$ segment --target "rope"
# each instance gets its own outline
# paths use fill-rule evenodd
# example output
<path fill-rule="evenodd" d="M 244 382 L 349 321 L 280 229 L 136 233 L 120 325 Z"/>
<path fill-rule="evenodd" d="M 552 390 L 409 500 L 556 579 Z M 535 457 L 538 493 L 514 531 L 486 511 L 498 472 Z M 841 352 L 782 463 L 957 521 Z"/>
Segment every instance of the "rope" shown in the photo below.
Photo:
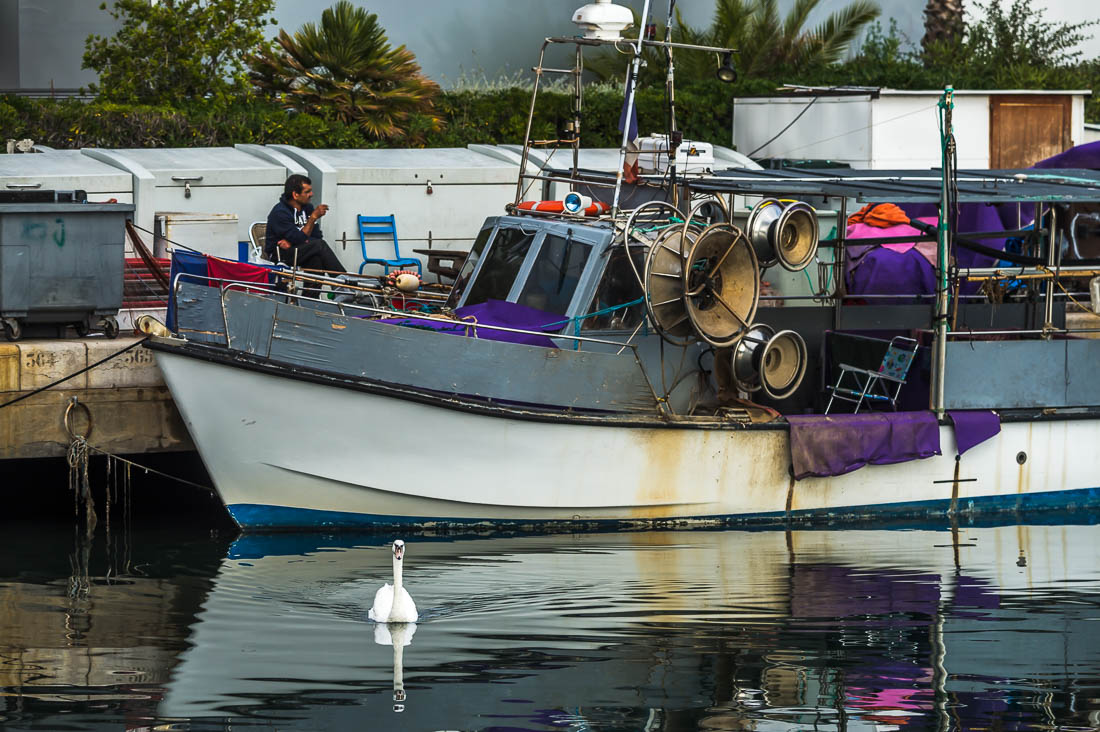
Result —
<path fill-rule="evenodd" d="M 1069 300 L 1083 311 L 1091 312 L 1091 307 L 1083 304 L 1076 299 L 1066 288 L 1061 282 L 1057 274 L 1048 267 L 1044 266 L 1037 267 L 1051 276 L 1052 280 L 1066 295 Z"/>
<path fill-rule="evenodd" d="M 92 369 L 106 362 L 143 344 L 150 337 L 146 336 L 132 344 L 84 368 L 70 374 L 49 384 L 22 395 L 0 405 L 0 409 L 16 403 L 71 379 Z"/>
<path fill-rule="evenodd" d="M 609 314 L 618 310 L 628 308 L 645 302 L 645 295 L 632 301 L 602 309 L 597 311 L 555 322 L 541 326 L 540 330 L 544 330 L 551 327 L 565 325 L 571 322 L 574 324 L 574 335 L 579 338 L 581 327 L 581 321 L 585 319 Z M 574 341 L 574 350 L 579 350 L 580 341 Z"/>
<path fill-rule="evenodd" d="M 143 465 L 111 453 L 93 445 L 89 444 L 82 438 L 77 437 L 74 441 L 74 445 L 78 442 L 83 443 L 85 452 L 94 452 L 105 456 L 128 465 L 162 477 L 167 478 L 186 485 L 208 491 L 212 493 L 217 493 L 213 487 L 200 484 Z"/>

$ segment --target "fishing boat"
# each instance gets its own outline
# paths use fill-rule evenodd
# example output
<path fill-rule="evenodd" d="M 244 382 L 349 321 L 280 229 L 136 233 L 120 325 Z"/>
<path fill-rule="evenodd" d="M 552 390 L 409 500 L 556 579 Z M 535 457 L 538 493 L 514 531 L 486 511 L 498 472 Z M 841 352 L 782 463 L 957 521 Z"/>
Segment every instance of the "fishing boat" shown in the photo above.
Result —
<path fill-rule="evenodd" d="M 380 281 L 283 269 L 234 279 L 223 270 L 174 271 L 172 334 L 148 342 L 228 512 L 246 530 L 388 526 L 585 526 L 860 520 L 1064 508 L 1094 511 L 1100 503 L 1100 342 L 1066 327 L 1067 284 L 1100 274 L 1100 260 L 1082 256 L 1072 207 L 1100 201 L 1100 175 L 1090 170 L 971 171 L 955 169 L 949 87 L 940 107 L 944 164 L 938 171 L 722 171 L 715 175 L 705 165 L 706 146 L 676 132 L 674 94 L 669 73 L 669 132 L 639 139 L 633 103 L 643 49 L 658 49 L 671 67 L 674 49 L 728 55 L 729 50 L 618 36 L 616 7 L 599 1 L 576 12 L 583 36 L 547 39 L 540 57 L 516 193 L 505 214 L 486 219 L 449 293 L 434 298 L 388 276 Z M 853 259 L 847 225 L 851 203 L 909 206 L 908 235 L 860 238 L 872 258 L 902 240 L 932 242 L 931 291 L 848 292 Z M 579 168 L 583 51 L 613 44 L 633 50 L 626 82 L 619 170 L 612 174 Z M 574 47 L 575 118 L 553 141 L 532 140 L 531 129 L 541 79 L 548 46 Z M 761 294 L 766 268 L 809 275 L 815 262 L 818 284 L 811 297 Z M 572 165 L 531 171 L 526 161 L 540 142 L 573 149 Z M 991 213 L 1010 226 L 967 228 L 964 207 Z M 817 210 L 827 204 L 838 210 L 837 235 L 821 238 Z M 322 298 L 303 295 L 301 281 L 333 289 Z M 733 204 L 758 200 L 742 223 Z M 1020 239 L 1017 251 L 1002 250 L 1007 237 Z M 936 214 L 930 225 L 917 211 L 922 205 Z"/>

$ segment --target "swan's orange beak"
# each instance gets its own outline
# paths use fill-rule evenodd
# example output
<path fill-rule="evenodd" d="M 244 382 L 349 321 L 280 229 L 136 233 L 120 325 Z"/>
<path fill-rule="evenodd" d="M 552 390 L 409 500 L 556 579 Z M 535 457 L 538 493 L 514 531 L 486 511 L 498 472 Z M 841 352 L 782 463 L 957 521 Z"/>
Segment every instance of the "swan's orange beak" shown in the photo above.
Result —
<path fill-rule="evenodd" d="M 403 556 L 404 552 L 404 543 L 395 543 L 393 551 L 394 556 L 397 560 L 401 560 Z"/>

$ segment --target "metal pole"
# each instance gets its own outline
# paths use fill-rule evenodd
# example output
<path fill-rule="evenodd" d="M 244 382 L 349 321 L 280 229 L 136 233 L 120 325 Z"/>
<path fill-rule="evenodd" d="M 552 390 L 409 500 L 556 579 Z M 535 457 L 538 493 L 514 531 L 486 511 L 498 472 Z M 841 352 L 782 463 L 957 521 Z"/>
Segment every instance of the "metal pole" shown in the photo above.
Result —
<path fill-rule="evenodd" d="M 674 64 L 672 46 L 666 46 L 667 71 L 666 82 L 666 87 L 668 98 L 668 147 L 670 182 L 673 206 L 678 206 L 677 168 L 676 163 L 680 136 L 676 134 L 675 94 L 674 85 Z M 671 25 L 676 0 L 670 0 L 666 22 L 665 43 L 671 43 Z"/>
<path fill-rule="evenodd" d="M 1056 230 L 1057 226 L 1056 215 L 1056 207 L 1052 205 L 1050 209 L 1050 222 L 1048 242 L 1048 254 L 1047 258 L 1048 268 L 1054 275 L 1053 279 L 1046 283 L 1046 289 L 1044 307 L 1044 322 L 1043 329 L 1048 331 L 1053 329 L 1053 295 L 1058 275 L 1057 267 L 1060 263 L 1060 249 L 1057 245 Z M 1044 339 L 1049 339 L 1050 335 L 1045 335 Z"/>
<path fill-rule="evenodd" d="M 620 149 L 618 169 L 616 175 L 616 181 L 611 214 L 613 218 L 619 214 L 619 201 L 624 170 L 625 159 L 630 131 L 630 122 L 634 107 L 638 73 L 641 61 L 641 51 L 645 33 L 646 18 L 649 14 L 650 0 L 645 0 L 641 19 L 638 39 L 634 47 L 634 57 L 628 73 L 629 92 L 626 101 L 625 121 Z"/>
<path fill-rule="evenodd" d="M 847 202 L 847 197 L 841 197 L 839 204 L 838 217 L 836 227 L 836 247 L 834 255 L 834 274 L 835 304 L 833 316 L 833 330 L 839 330 L 841 325 L 841 311 L 843 298 L 846 294 L 846 280 L 845 276 L 846 256 Z"/>
<path fill-rule="evenodd" d="M 935 363 L 933 367 L 934 400 L 933 407 L 938 418 L 942 418 L 944 413 L 944 395 L 947 331 L 948 303 L 948 259 L 950 250 L 948 217 L 955 213 L 949 210 L 950 194 L 950 186 L 949 147 L 952 131 L 953 87 L 949 85 L 945 89 L 940 105 L 943 110 L 944 121 L 941 136 L 941 189 L 940 216 L 938 224 L 938 236 L 937 278 L 938 284 L 936 311 Z"/>
<path fill-rule="evenodd" d="M 523 193 L 523 186 L 530 150 L 530 136 L 537 95 L 541 78 L 545 52 L 550 40 L 546 38 L 541 48 L 538 66 L 535 71 L 536 77 L 534 82 L 528 118 L 525 133 L 524 146 L 517 181 L 516 195 L 514 205 L 518 206 L 522 199 Z"/>
<path fill-rule="evenodd" d="M 572 173 L 573 177 L 578 177 L 581 123 L 581 116 L 583 96 L 582 91 L 583 56 L 581 44 L 577 44 L 576 48 L 574 88 L 574 115 L 572 135 L 573 159 L 573 166 Z"/>

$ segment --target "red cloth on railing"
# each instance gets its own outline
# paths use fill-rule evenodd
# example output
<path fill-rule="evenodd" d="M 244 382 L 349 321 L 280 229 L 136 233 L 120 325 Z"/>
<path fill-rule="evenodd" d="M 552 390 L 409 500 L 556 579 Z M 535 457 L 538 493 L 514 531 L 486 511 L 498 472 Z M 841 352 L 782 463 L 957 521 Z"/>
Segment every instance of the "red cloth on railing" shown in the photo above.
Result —
<path fill-rule="evenodd" d="M 228 280 L 250 282 L 262 284 L 268 284 L 270 281 L 271 269 L 247 263 L 231 261 L 207 257 L 208 276 L 212 278 L 211 286 L 222 287 L 222 278 Z"/>

